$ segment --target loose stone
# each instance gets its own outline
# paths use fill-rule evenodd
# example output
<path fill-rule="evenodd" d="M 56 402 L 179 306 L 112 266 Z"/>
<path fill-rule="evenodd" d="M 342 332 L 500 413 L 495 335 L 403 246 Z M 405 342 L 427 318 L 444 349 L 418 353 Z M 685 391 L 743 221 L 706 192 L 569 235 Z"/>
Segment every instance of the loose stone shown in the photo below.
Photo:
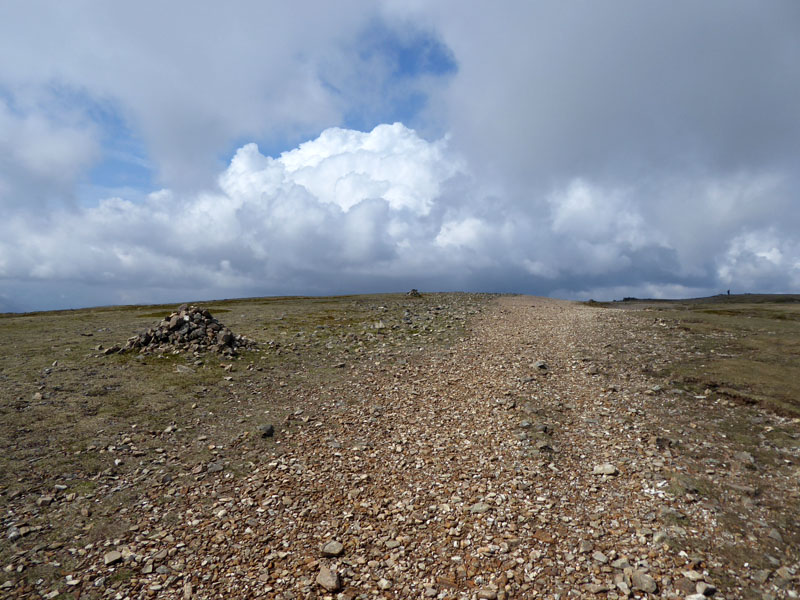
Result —
<path fill-rule="evenodd" d="M 341 589 L 341 583 L 339 575 L 336 571 L 325 566 L 322 566 L 316 578 L 316 583 L 325 589 L 330 592 L 335 592 Z"/>
<path fill-rule="evenodd" d="M 326 556 L 333 557 L 341 555 L 343 551 L 343 544 L 337 541 L 333 540 L 324 544 L 321 549 L 322 554 Z"/>

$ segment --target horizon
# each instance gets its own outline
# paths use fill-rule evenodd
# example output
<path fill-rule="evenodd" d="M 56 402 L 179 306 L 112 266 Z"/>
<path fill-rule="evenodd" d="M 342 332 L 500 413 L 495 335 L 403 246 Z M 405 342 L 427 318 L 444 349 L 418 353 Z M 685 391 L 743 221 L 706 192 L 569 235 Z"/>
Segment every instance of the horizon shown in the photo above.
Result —
<path fill-rule="evenodd" d="M 168 301 L 155 303 L 111 304 L 58 308 L 28 311 L 0 311 L 0 315 L 9 315 L 22 316 L 43 313 L 51 313 L 106 309 L 150 308 L 169 307 L 204 305 L 217 303 L 244 302 L 256 300 L 299 300 L 327 298 L 369 297 L 390 296 L 407 296 L 410 290 L 372 293 L 356 291 L 344 294 L 325 294 L 313 295 L 297 294 L 218 298 Z M 515 292 L 478 292 L 461 290 L 437 291 L 412 288 L 424 295 L 453 294 L 503 296 L 526 296 L 571 302 L 606 304 L 629 302 L 687 302 L 712 299 L 719 297 L 733 299 L 751 296 L 762 297 L 798 297 L 795 301 L 800 302 L 800 293 L 780 292 L 767 293 L 755 292 L 727 293 L 723 292 L 701 297 L 665 298 L 647 298 L 631 297 L 600 299 L 581 299 L 559 298 L 551 296 L 540 296 Z"/>

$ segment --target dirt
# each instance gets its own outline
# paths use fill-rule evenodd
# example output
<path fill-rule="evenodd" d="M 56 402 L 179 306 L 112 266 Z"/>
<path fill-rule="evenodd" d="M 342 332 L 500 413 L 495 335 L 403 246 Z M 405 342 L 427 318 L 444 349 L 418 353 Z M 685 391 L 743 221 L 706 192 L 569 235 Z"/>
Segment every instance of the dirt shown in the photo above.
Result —
<path fill-rule="evenodd" d="M 717 598 L 795 598 L 800 590 L 800 420 L 766 403 L 746 402 L 689 381 L 687 351 L 711 353 L 712 339 L 703 350 L 691 350 L 707 332 L 685 332 L 678 316 L 642 308 L 628 311 L 530 297 L 424 296 L 418 300 L 400 296 L 321 300 L 241 301 L 210 308 L 226 325 L 260 343 L 260 350 L 226 363 L 200 357 L 105 356 L 90 348 L 128 338 L 132 326 L 146 326 L 161 314 L 160 306 L 0 319 L 10 353 L 2 357 L 4 441 L 0 489 L 5 507 L 0 592 L 8 597 L 139 598 L 444 598 L 685 597 L 702 591 Z M 715 347 L 743 343 L 729 327 Z"/>

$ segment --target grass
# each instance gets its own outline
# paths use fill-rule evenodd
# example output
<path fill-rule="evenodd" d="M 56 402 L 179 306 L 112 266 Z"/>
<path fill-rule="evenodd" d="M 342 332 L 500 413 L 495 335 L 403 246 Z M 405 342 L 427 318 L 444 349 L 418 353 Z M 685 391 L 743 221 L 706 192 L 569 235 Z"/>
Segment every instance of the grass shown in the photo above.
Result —
<path fill-rule="evenodd" d="M 670 341 L 677 349 L 676 358 L 654 374 L 670 378 L 673 384 L 702 395 L 707 389 L 735 401 L 762 406 L 783 415 L 800 417 L 800 296 L 786 295 L 732 295 L 684 301 L 654 301 L 638 300 L 602 304 L 622 308 L 643 308 L 653 312 L 664 321 L 673 334 Z"/>
<path fill-rule="evenodd" d="M 91 309 L 0 315 L 0 335 L 5 342 L 0 357 L 0 498 L 5 505 L 3 531 L 14 524 L 40 527 L 12 543 L 0 545 L 1 563 L 25 566 L 19 575 L 38 590 L 62 586 L 70 562 L 64 559 L 60 568 L 42 568 L 28 558 L 55 543 L 78 547 L 115 538 L 129 525 L 118 511 L 134 502 L 168 473 L 176 486 L 198 466 L 224 457 L 227 473 L 247 472 L 247 463 L 277 449 L 272 440 L 243 444 L 241 436 L 267 420 L 278 425 L 294 409 L 298 391 L 330 384 L 349 375 L 346 367 L 360 361 L 382 361 L 448 346 L 465 333 L 469 319 L 490 297 L 485 295 L 427 294 L 420 298 L 392 294 L 319 298 L 259 298 L 199 303 L 233 331 L 256 341 L 260 347 L 231 359 L 212 354 L 141 355 L 133 353 L 103 355 L 102 349 L 124 344 L 128 338 L 153 325 L 176 309 L 175 305 L 105 307 Z M 117 479 L 135 483 L 125 489 L 115 489 Z M 54 496 L 51 505 L 36 503 L 43 496 Z"/>
<path fill-rule="evenodd" d="M 698 549 L 700 555 L 711 552 L 723 558 L 723 564 L 711 570 L 723 588 L 737 585 L 738 575 L 748 568 L 775 568 L 777 564 L 795 564 L 800 543 L 800 491 L 797 486 L 800 461 L 800 296 L 740 295 L 678 301 L 629 300 L 588 305 L 630 311 L 625 321 L 630 334 L 628 347 L 613 349 L 617 358 L 659 383 L 659 392 L 652 395 L 647 409 L 655 435 L 673 436 L 681 442 L 672 448 L 680 454 L 684 472 L 664 473 L 669 482 L 666 491 L 689 502 L 702 502 L 714 515 L 719 528 L 719 539 L 686 538 L 672 541 L 676 550 Z M 762 597 L 756 585 L 742 597 Z M 778 543 L 768 535 L 775 528 L 784 540 Z M 686 527 L 667 518 L 665 524 Z"/>

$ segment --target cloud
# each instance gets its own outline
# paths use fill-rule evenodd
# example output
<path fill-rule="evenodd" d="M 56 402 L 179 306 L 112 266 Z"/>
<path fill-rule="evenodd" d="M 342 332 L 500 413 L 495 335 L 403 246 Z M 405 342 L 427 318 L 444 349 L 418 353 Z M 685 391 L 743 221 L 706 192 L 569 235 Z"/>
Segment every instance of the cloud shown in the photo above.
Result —
<path fill-rule="evenodd" d="M 411 280 L 421 265 L 437 273 L 434 239 L 441 228 L 442 200 L 449 182 L 463 174 L 461 161 L 448 150 L 446 138 L 430 143 L 399 123 L 361 132 L 334 128 L 276 158 L 262 155 L 255 144 L 247 144 L 236 152 L 227 169 L 219 176 L 217 190 L 182 196 L 168 189 L 153 193 L 140 203 L 112 197 L 93 207 L 64 210 L 51 214 L 46 227 L 32 230 L 20 216 L 6 222 L 0 244 L 0 277 L 20 281 L 82 281 L 87 284 L 108 286 L 107 303 L 124 298 L 148 299 L 170 287 L 207 296 L 253 293 L 270 294 L 326 289 L 334 281 L 344 290 L 350 281 L 372 276 Z"/>
<path fill-rule="evenodd" d="M 800 252 L 791 235 L 794 223 L 740 234 L 741 221 L 729 213 L 753 211 L 755 205 L 782 206 L 788 182 L 769 174 L 684 182 L 676 201 L 673 187 L 628 186 L 622 189 L 579 178 L 553 189 L 534 211 L 492 194 L 476 178 L 446 137 L 431 142 L 398 122 L 365 132 L 334 128 L 276 157 L 265 156 L 253 142 L 238 148 L 214 189 L 185 195 L 165 188 L 136 201 L 113 197 L 87 207 L 66 207 L 50 212 L 33 227 L 23 210 L 12 214 L 0 227 L 0 277 L 16 290 L 65 288 L 26 300 L 38 308 L 86 303 L 97 304 L 164 301 L 235 296 L 423 288 L 537 292 L 543 288 L 558 296 L 603 298 L 632 295 L 664 296 L 715 291 L 720 286 L 774 288 L 774 281 L 799 283 Z M 684 196 L 691 200 L 696 221 L 670 220 L 669 214 Z M 652 203 L 637 201 L 645 194 L 662 194 Z M 713 223 L 718 235 L 703 235 Z M 757 223 L 756 214 L 744 214 L 748 222 Z"/>
<path fill-rule="evenodd" d="M 69 112 L 48 115 L 29 106 L 13 107 L 0 96 L 0 193 L 0 205 L 8 209 L 26 205 L 39 211 L 46 206 L 72 199 L 71 192 L 84 171 L 97 159 L 99 147 L 96 131 L 90 124 L 81 123 Z"/>
<path fill-rule="evenodd" d="M 772 228 L 745 232 L 731 240 L 726 251 L 718 260 L 718 274 L 721 281 L 733 289 L 756 290 L 767 292 L 780 292 L 786 289 L 775 285 L 776 280 L 796 290 L 800 285 L 800 244 L 794 235 L 788 238 Z"/>
<path fill-rule="evenodd" d="M 326 293 L 416 288 L 514 291 L 601 299 L 623 295 L 698 295 L 729 287 L 798 291 L 796 231 L 800 230 L 800 108 L 798 4 L 782 0 L 765 7 L 746 1 L 608 3 L 508 2 L 498 5 L 407 1 L 270 4 L 244 2 L 232 7 L 189 3 L 114 5 L 89 0 L 70 7 L 33 2 L 0 4 L 0 56 L 15 57 L 0 64 L 0 292 L 19 306 L 54 306 L 279 293 Z"/>
<path fill-rule="evenodd" d="M 70 7 L 34 1 L 22 4 L 9 3 L 0 7 L 0 56 L 15 57 L 0 66 L 0 88 L 15 96 L 31 89 L 58 89 L 63 100 L 97 117 L 104 113 L 110 135 L 125 135 L 128 128 L 144 141 L 147 157 L 137 157 L 153 164 L 157 183 L 183 192 L 208 188 L 231 151 L 246 141 L 260 141 L 281 150 L 317 135 L 323 129 L 357 119 L 357 126 L 369 128 L 392 117 L 411 118 L 438 77 L 453 69 L 439 40 L 411 21 L 388 22 L 377 4 L 357 0 L 343 0 L 335 4 L 305 0 L 288 5 L 244 2 L 234 6 L 177 1 L 166 5 L 148 0 L 128 6 L 89 1 Z"/>

